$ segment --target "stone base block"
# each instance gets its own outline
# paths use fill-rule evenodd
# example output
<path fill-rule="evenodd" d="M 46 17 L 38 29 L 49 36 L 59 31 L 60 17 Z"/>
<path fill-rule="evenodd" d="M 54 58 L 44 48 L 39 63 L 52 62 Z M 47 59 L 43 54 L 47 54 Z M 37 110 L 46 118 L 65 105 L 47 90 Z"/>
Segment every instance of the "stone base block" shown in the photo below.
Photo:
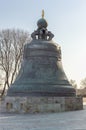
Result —
<path fill-rule="evenodd" d="M 68 111 L 79 110 L 83 109 L 83 102 L 81 97 L 5 97 L 5 98 L 1 103 L 0 111 L 3 112 L 21 113 L 37 113 L 52 112 L 59 112 Z"/>

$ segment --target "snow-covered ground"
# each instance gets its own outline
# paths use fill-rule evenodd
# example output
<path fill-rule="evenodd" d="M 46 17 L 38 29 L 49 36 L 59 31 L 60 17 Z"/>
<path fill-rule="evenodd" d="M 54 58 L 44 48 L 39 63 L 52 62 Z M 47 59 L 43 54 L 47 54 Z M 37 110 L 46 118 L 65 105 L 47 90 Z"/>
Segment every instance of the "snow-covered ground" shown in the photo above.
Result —
<path fill-rule="evenodd" d="M 84 109 L 84 110 L 68 112 L 59 113 L 55 113 L 39 114 L 0 114 L 0 130 L 86 130 L 86 109 Z"/>

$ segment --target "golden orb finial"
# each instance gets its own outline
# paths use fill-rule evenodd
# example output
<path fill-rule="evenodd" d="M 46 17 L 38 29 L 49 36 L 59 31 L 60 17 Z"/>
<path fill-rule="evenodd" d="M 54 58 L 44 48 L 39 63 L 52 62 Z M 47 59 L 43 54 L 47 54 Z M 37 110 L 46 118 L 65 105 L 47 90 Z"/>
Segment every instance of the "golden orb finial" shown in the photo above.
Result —
<path fill-rule="evenodd" d="M 44 18 L 44 10 L 42 10 L 42 18 Z"/>

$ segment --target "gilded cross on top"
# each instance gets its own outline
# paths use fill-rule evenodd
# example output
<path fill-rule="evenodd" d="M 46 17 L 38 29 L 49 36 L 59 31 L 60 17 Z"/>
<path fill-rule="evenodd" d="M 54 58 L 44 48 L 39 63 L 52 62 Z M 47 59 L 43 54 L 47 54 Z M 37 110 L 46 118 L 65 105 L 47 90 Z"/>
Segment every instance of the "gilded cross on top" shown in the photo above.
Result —
<path fill-rule="evenodd" d="M 44 10 L 42 10 L 42 18 L 44 18 Z"/>

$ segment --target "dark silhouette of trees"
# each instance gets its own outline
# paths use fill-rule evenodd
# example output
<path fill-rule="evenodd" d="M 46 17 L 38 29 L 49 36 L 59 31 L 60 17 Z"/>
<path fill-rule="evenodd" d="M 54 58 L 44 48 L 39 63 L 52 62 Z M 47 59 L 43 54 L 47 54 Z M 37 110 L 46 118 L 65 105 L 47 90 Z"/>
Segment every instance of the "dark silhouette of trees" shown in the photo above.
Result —
<path fill-rule="evenodd" d="M 85 78 L 81 80 L 80 85 L 81 90 L 82 89 L 86 89 L 86 78 Z"/>
<path fill-rule="evenodd" d="M 16 30 L 6 29 L 8 30 L 4 30 L 0 31 L 0 70 L 1 76 L 2 74 L 4 78 L 3 89 L 1 96 L 2 94 L 2 97 L 6 89 L 6 87 L 9 88 L 10 84 L 12 84 L 19 71 L 21 64 L 21 62 L 23 54 L 23 50 L 25 43 L 29 42 L 31 40 L 30 37 L 29 33 L 27 32 L 25 32 L 21 30 Z"/>

